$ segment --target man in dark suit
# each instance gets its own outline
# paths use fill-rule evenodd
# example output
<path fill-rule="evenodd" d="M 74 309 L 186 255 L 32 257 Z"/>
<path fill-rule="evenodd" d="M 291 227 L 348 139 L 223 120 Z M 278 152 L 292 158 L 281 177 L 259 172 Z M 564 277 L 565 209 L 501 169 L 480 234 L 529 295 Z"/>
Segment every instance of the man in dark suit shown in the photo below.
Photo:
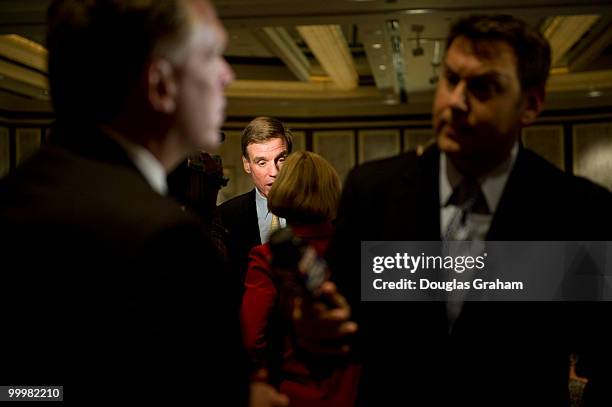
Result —
<path fill-rule="evenodd" d="M 568 406 L 568 371 L 570 350 L 597 355 L 601 366 L 591 378 L 594 405 L 608 405 L 610 372 L 609 328 L 610 315 L 604 303 L 448 302 L 361 302 L 359 251 L 361 241 L 520 240 L 610 240 L 611 193 L 585 180 L 562 172 L 535 154 L 519 146 L 520 128 L 533 122 L 541 110 L 545 96 L 545 85 L 550 67 L 550 46 L 537 30 L 510 16 L 475 16 L 456 22 L 448 38 L 445 60 L 433 107 L 433 120 L 439 143 L 421 156 L 411 153 L 354 168 L 345 184 L 329 260 L 338 289 L 347 298 L 359 328 L 352 352 L 364 363 L 359 399 L 366 405 L 509 405 Z M 338 337 L 345 333 L 346 320 L 336 319 Z M 302 341 L 308 343 L 321 339 L 302 330 Z"/>
<path fill-rule="evenodd" d="M 252 120 L 243 131 L 241 139 L 243 170 L 252 177 L 255 188 L 249 192 L 235 197 L 225 202 L 219 206 L 219 213 L 223 223 L 230 235 L 227 243 L 229 256 L 234 274 L 243 280 L 248 266 L 248 254 L 252 248 L 266 242 L 271 232 L 276 228 L 286 226 L 284 219 L 277 217 L 268 210 L 267 203 L 267 195 L 286 157 L 292 151 L 292 139 L 290 130 L 286 129 L 280 121 L 274 118 L 262 116 Z"/>
<path fill-rule="evenodd" d="M 16 324 L 1 336 L 5 351 L 0 370 L 2 384 L 65 385 L 66 399 L 82 405 L 100 402 L 176 402 L 222 400 L 228 405 L 247 405 L 248 385 L 238 321 L 238 283 L 224 271 L 209 236 L 197 220 L 166 196 L 166 174 L 196 148 L 214 149 L 218 143 L 225 105 L 224 88 L 233 80 L 233 72 L 222 56 L 228 36 L 207 1 L 62 1 L 53 2 L 49 10 L 49 79 L 57 123 L 51 134 L 52 142 L 0 184 L 0 228 L 3 232 L 3 260 L 1 310 Z"/>

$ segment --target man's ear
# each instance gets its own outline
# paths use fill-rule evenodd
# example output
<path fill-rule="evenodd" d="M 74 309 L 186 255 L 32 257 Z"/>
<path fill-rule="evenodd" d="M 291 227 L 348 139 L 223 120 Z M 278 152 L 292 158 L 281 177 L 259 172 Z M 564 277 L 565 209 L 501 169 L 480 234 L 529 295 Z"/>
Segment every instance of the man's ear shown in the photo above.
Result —
<path fill-rule="evenodd" d="M 526 105 L 523 112 L 521 116 L 521 124 L 524 126 L 528 125 L 534 122 L 537 118 L 543 108 L 545 97 L 545 91 L 543 87 L 539 89 L 532 89 L 527 92 L 525 101 Z"/>
<path fill-rule="evenodd" d="M 249 163 L 249 162 L 246 157 L 242 156 L 243 167 L 245 172 L 248 174 L 251 174 L 251 169 Z"/>
<path fill-rule="evenodd" d="M 176 108 L 177 86 L 175 75 L 175 71 L 171 64 L 166 60 L 162 59 L 158 59 L 151 63 L 147 71 L 146 85 L 147 89 L 147 96 L 153 110 L 163 113 L 170 114 L 174 113 Z"/>

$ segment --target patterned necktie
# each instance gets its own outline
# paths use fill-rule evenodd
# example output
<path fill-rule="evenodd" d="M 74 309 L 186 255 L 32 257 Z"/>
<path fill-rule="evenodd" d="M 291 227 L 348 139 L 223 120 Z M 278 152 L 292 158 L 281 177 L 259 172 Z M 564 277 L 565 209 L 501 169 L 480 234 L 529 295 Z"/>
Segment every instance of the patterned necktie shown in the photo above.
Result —
<path fill-rule="evenodd" d="M 459 210 L 455 214 L 451 219 L 442 240 L 468 240 L 469 236 L 469 232 L 467 222 L 471 213 L 486 214 L 490 213 L 486 200 L 476 179 L 465 177 L 454 191 L 449 199 L 448 204 L 457 206 Z"/>
<path fill-rule="evenodd" d="M 473 238 L 469 220 L 472 213 L 486 214 L 490 213 L 484 196 L 476 179 L 465 177 L 453 192 L 448 202 L 449 205 L 456 205 L 458 209 L 450 221 L 443 237 L 443 241 L 442 250 L 444 255 L 453 257 L 470 255 L 475 256 L 475 251 L 478 251 L 481 246 L 480 242 L 470 242 Z M 447 293 L 447 303 L 446 303 L 449 333 L 452 332 L 454 325 L 462 310 L 464 299 L 466 294 L 462 291 Z M 456 279 L 462 281 L 471 281 L 473 277 L 472 273 L 465 272 L 458 275 L 452 274 L 448 274 L 448 280 Z"/>
<path fill-rule="evenodd" d="M 280 225 L 279 219 L 277 215 L 272 214 L 272 218 L 270 228 L 270 233 L 272 233 L 278 229 L 279 229 Z"/>

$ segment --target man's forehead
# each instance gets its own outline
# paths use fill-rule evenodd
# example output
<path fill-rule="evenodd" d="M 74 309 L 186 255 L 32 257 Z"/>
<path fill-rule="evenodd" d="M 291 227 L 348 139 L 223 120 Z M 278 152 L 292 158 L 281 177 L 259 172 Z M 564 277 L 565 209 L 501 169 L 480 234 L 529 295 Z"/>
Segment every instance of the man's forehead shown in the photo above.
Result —
<path fill-rule="evenodd" d="M 286 149 L 287 147 L 284 139 L 280 138 L 275 138 L 260 142 L 254 142 L 247 145 L 247 150 L 252 153 L 256 154 L 260 154 L 268 152 L 275 151 L 281 149 Z"/>
<path fill-rule="evenodd" d="M 447 51 L 445 60 L 448 67 L 452 69 L 469 68 L 477 70 L 512 71 L 516 72 L 517 60 L 515 52 L 511 45 L 504 41 L 500 40 L 479 40 L 475 41 L 462 37 L 457 37 L 451 44 Z"/>
<path fill-rule="evenodd" d="M 205 28 L 206 31 L 212 31 L 216 32 L 215 34 L 219 36 L 220 44 L 224 46 L 227 41 L 227 34 L 225 29 L 218 18 L 214 8 L 208 1 L 202 0 L 191 0 L 189 4 L 195 17 L 197 24 L 200 28 Z"/>
<path fill-rule="evenodd" d="M 210 20 L 218 22 L 218 18 L 215 9 L 211 3 L 207 0 L 187 0 L 187 6 L 191 8 L 192 12 L 199 17 L 207 21 Z"/>

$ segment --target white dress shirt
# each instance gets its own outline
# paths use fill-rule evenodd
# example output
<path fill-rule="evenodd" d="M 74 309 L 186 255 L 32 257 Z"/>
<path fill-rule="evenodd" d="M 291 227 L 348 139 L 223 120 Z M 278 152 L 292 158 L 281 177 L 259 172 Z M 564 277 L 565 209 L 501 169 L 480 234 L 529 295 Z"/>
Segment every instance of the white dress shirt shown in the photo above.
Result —
<path fill-rule="evenodd" d="M 268 208 L 267 198 L 255 187 L 256 193 L 256 203 L 258 222 L 260 237 L 262 244 L 266 243 L 269 240 L 270 230 L 272 219 L 272 214 Z M 280 227 L 286 227 L 286 220 L 279 217 L 279 223 Z"/>
<path fill-rule="evenodd" d="M 492 220 L 495 213 L 518 154 L 518 141 L 512 148 L 510 156 L 504 162 L 488 173 L 478 178 L 478 182 L 486 201 L 489 212 L 488 214 L 471 213 L 466 219 L 466 226 L 470 232 L 464 240 L 484 240 L 488 232 Z M 439 184 L 440 206 L 440 235 L 444 236 L 448 228 L 450 222 L 457 214 L 461 210 L 457 205 L 447 204 L 454 190 L 461 182 L 463 177 L 444 153 L 441 153 L 439 164 Z"/>
<path fill-rule="evenodd" d="M 466 216 L 464 224 L 455 231 L 456 235 L 448 239 L 466 241 L 451 243 L 447 246 L 448 254 L 453 256 L 466 255 L 477 255 L 485 250 L 484 242 L 508 179 L 516 160 L 518 152 L 518 141 L 513 147 L 507 160 L 488 173 L 482 176 L 477 180 L 489 210 L 487 214 L 471 212 Z M 453 191 L 461 184 L 463 177 L 445 154 L 441 152 L 439 166 L 440 223 L 440 236 L 447 236 L 447 230 L 453 218 L 460 215 L 461 207 L 449 203 Z M 449 332 L 451 332 L 457 319 L 461 313 L 468 290 L 455 290 L 448 293 L 446 306 Z M 461 282 L 471 282 L 475 277 L 475 270 L 466 270 L 462 273 L 450 273 L 447 277 L 448 281 L 455 279 Z"/>

